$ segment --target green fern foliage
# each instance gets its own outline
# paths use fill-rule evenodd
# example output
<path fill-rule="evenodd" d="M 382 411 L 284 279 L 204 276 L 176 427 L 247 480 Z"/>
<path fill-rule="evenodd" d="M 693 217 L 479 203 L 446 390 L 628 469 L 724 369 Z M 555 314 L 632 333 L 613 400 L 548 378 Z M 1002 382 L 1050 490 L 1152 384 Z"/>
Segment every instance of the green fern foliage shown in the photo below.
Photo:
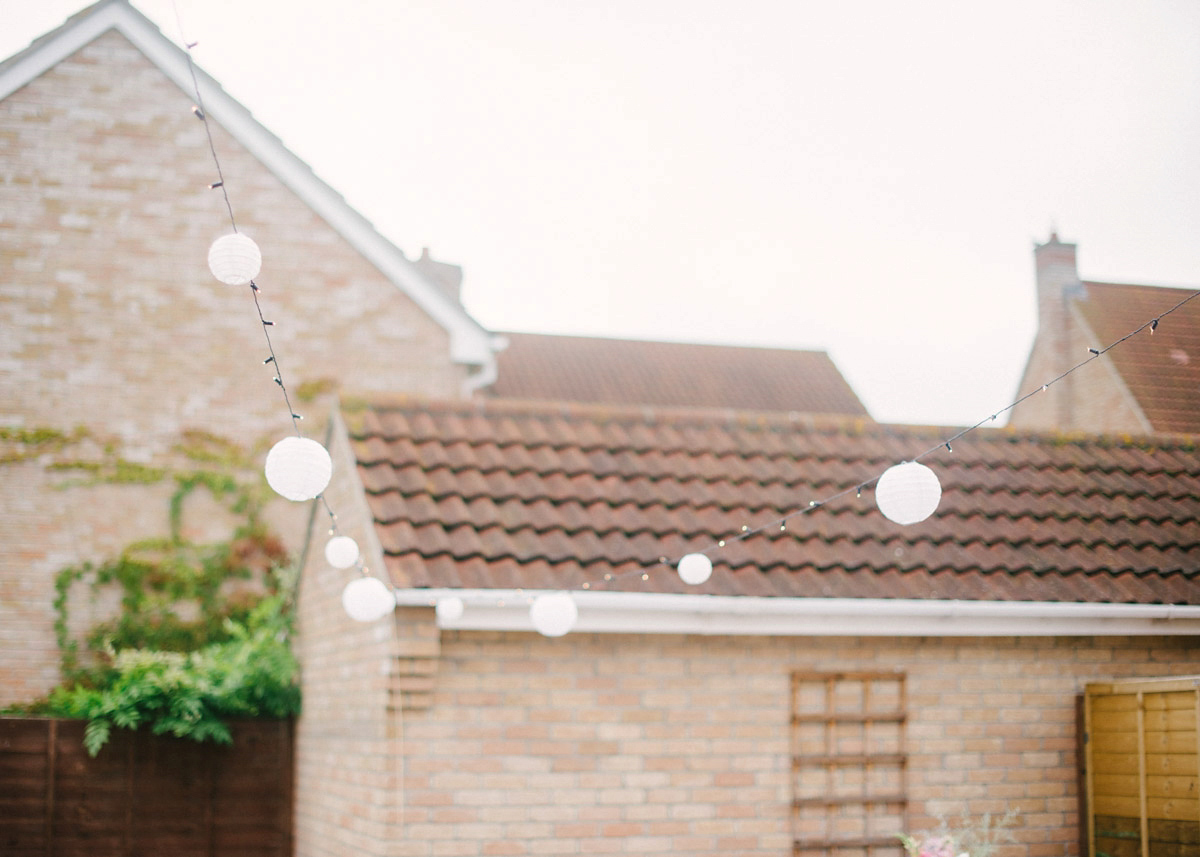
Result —
<path fill-rule="evenodd" d="M 300 697 L 296 682 L 297 664 L 289 648 L 290 622 L 280 595 L 263 599 L 244 624 L 227 620 L 228 639 L 187 653 L 145 649 L 125 649 L 114 653 L 103 685 L 90 687 L 80 683 L 55 689 L 47 700 L 46 713 L 55 716 L 88 719 L 84 745 L 93 757 L 107 741 L 113 728 L 135 730 L 146 726 L 155 734 L 168 734 L 194 740 L 229 744 L 232 740 L 227 718 L 286 718 L 299 713 Z"/>

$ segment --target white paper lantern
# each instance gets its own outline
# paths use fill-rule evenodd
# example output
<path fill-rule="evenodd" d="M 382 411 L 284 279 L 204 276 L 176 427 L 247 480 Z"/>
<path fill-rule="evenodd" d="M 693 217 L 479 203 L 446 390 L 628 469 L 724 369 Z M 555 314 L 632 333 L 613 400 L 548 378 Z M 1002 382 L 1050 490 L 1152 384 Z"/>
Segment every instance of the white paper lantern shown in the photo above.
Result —
<path fill-rule="evenodd" d="M 548 637 L 558 637 L 567 634 L 573 627 L 578 617 L 577 607 L 569 592 L 556 592 L 539 595 L 531 606 L 530 613 L 531 621 L 538 632 Z"/>
<path fill-rule="evenodd" d="M 690 585 L 699 585 L 708 580 L 712 572 L 712 563 L 707 555 L 700 553 L 693 553 L 684 556 L 678 563 L 677 571 L 682 581 Z"/>
<path fill-rule="evenodd" d="M 295 437 L 288 437 L 276 443 L 268 453 L 265 463 L 265 474 L 270 487 L 283 497 L 293 501 L 305 501 L 319 496 L 326 488 L 331 478 L 332 466 L 330 456 L 322 445 L 310 439 Z"/>
<path fill-rule="evenodd" d="M 347 584 L 342 593 L 342 603 L 347 614 L 353 619 L 360 622 L 372 622 L 384 617 L 395 608 L 395 598 L 393 590 L 376 577 L 359 577 Z"/>
<path fill-rule="evenodd" d="M 211 271 L 216 278 L 223 283 L 235 286 L 245 285 L 251 282 L 261 271 L 261 253 L 255 241 L 240 233 L 234 233 L 220 237 L 211 245 L 208 255 L 208 263 Z"/>
<path fill-rule="evenodd" d="M 328 541 L 325 547 L 325 556 L 330 565 L 339 569 L 345 569 L 354 565 L 357 561 L 360 554 L 358 545 L 353 538 L 346 536 L 335 536 Z"/>
<path fill-rule="evenodd" d="M 464 605 L 462 599 L 455 597 L 441 598 L 437 603 L 435 609 L 438 620 L 443 623 L 449 623 L 458 620 L 463 615 L 464 609 Z"/>
<path fill-rule="evenodd" d="M 878 508 L 887 518 L 901 525 L 915 524 L 928 518 L 937 508 L 942 493 L 938 478 L 931 469 L 917 462 L 905 462 L 889 468 L 878 480 L 875 491 Z"/>

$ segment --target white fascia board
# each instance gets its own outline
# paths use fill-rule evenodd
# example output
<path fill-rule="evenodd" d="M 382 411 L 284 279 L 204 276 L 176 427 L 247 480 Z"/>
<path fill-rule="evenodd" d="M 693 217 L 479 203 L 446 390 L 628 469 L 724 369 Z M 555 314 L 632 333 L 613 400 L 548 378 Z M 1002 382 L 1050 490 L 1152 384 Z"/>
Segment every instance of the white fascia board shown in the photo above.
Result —
<path fill-rule="evenodd" d="M 573 632 L 775 636 L 886 636 L 919 637 L 1200 635 L 1200 606 L 876 599 L 754 597 L 582 591 L 571 591 L 580 613 Z M 461 598 L 465 609 L 457 621 L 438 621 L 442 628 L 454 630 L 533 631 L 528 606 L 540 591 L 512 590 L 403 589 L 395 591 L 399 606 L 432 606 L 444 598 Z"/>
<path fill-rule="evenodd" d="M 234 136 L 281 181 L 449 333 L 452 359 L 457 363 L 482 367 L 485 371 L 496 363 L 488 332 L 414 267 L 398 248 L 384 237 L 364 218 L 252 116 L 249 111 L 229 95 L 212 78 L 196 67 L 196 80 L 206 113 Z M 191 99 L 196 95 L 187 53 L 164 36 L 155 25 L 125 2 L 112 2 L 68 24 L 16 56 L 0 75 L 0 100 L 11 94 L 111 29 L 118 30 Z"/>

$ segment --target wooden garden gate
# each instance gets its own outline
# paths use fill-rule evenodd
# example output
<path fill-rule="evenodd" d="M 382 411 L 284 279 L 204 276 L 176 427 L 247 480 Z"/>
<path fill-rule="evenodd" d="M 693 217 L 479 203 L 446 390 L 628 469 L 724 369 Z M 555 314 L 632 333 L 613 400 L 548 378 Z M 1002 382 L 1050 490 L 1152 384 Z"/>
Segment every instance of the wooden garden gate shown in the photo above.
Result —
<path fill-rule="evenodd" d="M 1088 857 L 1200 857 L 1200 796 L 1197 734 L 1200 730 L 1200 675 L 1176 678 L 1124 680 L 1086 685 L 1084 700 L 1085 779 L 1087 806 Z"/>

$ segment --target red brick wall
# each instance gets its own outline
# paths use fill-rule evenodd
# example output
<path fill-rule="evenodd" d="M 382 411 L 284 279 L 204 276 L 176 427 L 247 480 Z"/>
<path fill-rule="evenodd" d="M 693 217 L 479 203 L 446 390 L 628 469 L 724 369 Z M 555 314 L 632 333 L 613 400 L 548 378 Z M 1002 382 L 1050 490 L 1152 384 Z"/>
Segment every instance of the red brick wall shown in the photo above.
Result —
<path fill-rule="evenodd" d="M 139 462 L 165 462 L 184 429 L 205 429 L 252 447 L 292 433 L 286 407 L 265 360 L 267 349 L 249 289 L 224 286 L 212 277 L 205 262 L 210 242 L 230 228 L 221 192 L 206 188 L 216 178 L 203 125 L 190 112 L 192 101 L 120 35 L 111 31 L 0 103 L 0 427 L 88 429 L 95 439 L 56 457 L 104 457 L 103 449 Z M 262 301 L 285 378 L 294 396 L 303 383 L 336 378 L 345 388 L 458 395 L 463 371 L 448 360 L 448 336 L 215 123 L 215 141 L 240 228 L 263 248 Z M 57 658 L 50 626 L 53 576 L 64 565 L 103 558 L 134 540 L 164 534 L 168 486 L 59 489 L 67 477 L 46 471 L 43 459 L 0 465 L 0 632 L 0 705 L 37 696 L 54 684 Z M 313 403 L 294 400 L 309 436 L 320 437 L 331 397 Z M 291 508 L 279 513 L 296 550 L 304 518 Z"/>
<path fill-rule="evenodd" d="M 937 818 L 1018 810 L 1018 846 L 1004 853 L 1046 857 L 1078 854 L 1075 696 L 1087 681 L 1103 677 L 1192 673 L 1200 653 L 1196 639 L 986 639 L 794 639 L 571 634 L 559 640 L 514 633 L 445 632 L 432 707 L 404 713 L 403 853 L 415 855 L 635 854 L 710 855 L 790 855 L 789 677 L 793 670 L 903 670 L 908 676 L 909 828 L 932 828 Z"/>

